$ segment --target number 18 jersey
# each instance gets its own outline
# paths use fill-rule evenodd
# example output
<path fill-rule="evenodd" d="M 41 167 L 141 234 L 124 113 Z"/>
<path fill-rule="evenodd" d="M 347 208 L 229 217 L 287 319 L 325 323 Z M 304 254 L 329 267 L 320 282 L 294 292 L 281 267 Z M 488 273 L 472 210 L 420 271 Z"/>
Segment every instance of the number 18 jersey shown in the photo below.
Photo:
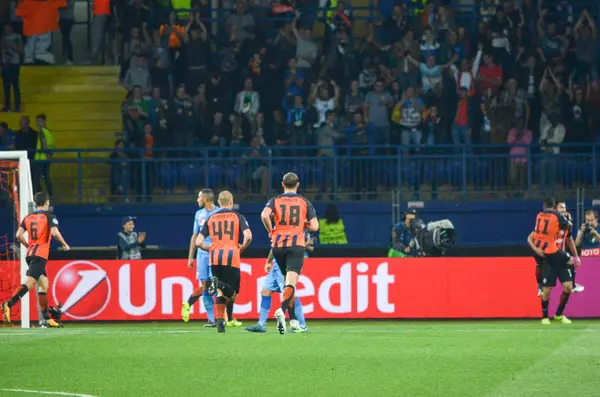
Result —
<path fill-rule="evenodd" d="M 305 223 L 316 217 L 316 213 L 312 204 L 305 198 L 295 193 L 285 193 L 272 199 L 265 205 L 273 211 L 274 224 L 274 228 L 271 234 L 271 244 L 273 248 L 301 247 L 305 247 L 306 243 L 305 232 Z"/>

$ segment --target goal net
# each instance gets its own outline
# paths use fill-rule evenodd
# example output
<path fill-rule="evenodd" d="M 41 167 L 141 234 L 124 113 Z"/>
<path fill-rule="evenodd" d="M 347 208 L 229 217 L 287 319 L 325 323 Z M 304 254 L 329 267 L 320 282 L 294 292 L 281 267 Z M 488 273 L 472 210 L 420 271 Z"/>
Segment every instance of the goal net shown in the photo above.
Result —
<path fill-rule="evenodd" d="M 25 260 L 26 248 L 20 245 L 16 239 L 16 231 L 21 221 L 30 211 L 33 200 L 32 186 L 29 162 L 26 151 L 0 151 L 0 302 L 6 301 L 20 285 L 26 274 L 27 266 Z M 25 296 L 17 305 L 12 308 L 12 321 L 20 320 L 22 328 L 29 328 L 30 322 L 29 296 Z"/>

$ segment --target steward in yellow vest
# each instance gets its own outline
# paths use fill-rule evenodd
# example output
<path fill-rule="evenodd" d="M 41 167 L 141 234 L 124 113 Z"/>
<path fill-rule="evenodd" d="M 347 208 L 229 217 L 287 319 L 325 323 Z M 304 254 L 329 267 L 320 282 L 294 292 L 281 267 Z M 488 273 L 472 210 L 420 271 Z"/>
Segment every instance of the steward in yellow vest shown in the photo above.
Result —
<path fill-rule="evenodd" d="M 345 227 L 342 219 L 340 219 L 337 209 L 333 204 L 326 207 L 325 218 L 319 220 L 319 236 L 320 244 L 327 245 L 344 245 L 348 244 L 347 238 L 345 232 Z"/>

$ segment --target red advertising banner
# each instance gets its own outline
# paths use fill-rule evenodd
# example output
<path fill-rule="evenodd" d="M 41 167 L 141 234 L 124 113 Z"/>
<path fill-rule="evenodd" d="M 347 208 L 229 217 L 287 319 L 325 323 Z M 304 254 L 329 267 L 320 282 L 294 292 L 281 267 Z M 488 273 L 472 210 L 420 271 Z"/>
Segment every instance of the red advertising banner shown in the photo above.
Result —
<path fill-rule="evenodd" d="M 422 259 L 350 258 L 307 259 L 297 290 L 307 318 L 539 318 L 541 311 L 534 274 L 535 262 L 530 258 L 440 258 Z M 49 300 L 54 305 L 62 303 L 65 310 L 65 320 L 176 320 L 180 318 L 181 303 L 189 297 L 198 282 L 194 279 L 195 273 L 187 269 L 185 260 L 158 260 L 122 261 L 50 261 L 46 269 L 50 279 Z M 571 297 L 566 314 L 575 317 L 600 317 L 600 258 L 585 258 L 577 276 L 577 282 L 586 286 L 586 291 Z M 242 265 L 242 289 L 235 306 L 235 317 L 241 319 L 257 318 L 260 304 L 260 292 L 266 275 L 263 269 L 264 259 L 247 259 Z M 193 308 L 193 319 L 206 319 L 200 300 Z M 558 286 L 553 294 L 551 310 L 555 308 L 561 291 Z M 274 299 L 273 310 L 279 303 Z"/>

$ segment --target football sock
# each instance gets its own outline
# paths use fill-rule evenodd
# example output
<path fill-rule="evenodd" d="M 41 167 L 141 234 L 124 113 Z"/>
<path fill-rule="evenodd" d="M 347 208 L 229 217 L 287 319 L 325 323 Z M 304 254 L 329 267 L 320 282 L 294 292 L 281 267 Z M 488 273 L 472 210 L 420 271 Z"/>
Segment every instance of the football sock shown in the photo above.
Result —
<path fill-rule="evenodd" d="M 11 307 L 15 305 L 28 291 L 28 289 L 27 285 L 23 284 L 19 286 L 14 295 L 10 298 L 8 302 L 7 302 L 9 307 Z"/>
<path fill-rule="evenodd" d="M 303 308 L 299 298 L 297 297 L 295 298 L 294 307 L 294 311 L 296 319 L 298 320 L 301 327 L 304 328 L 306 327 L 306 323 L 303 312 Z"/>
<path fill-rule="evenodd" d="M 576 270 L 575 266 L 571 266 L 572 279 L 573 287 L 577 286 L 576 285 L 575 279 L 576 275 Z"/>
<path fill-rule="evenodd" d="M 233 301 L 229 300 L 228 301 L 226 304 L 227 321 L 232 321 L 233 319 L 233 305 L 234 305 Z"/>
<path fill-rule="evenodd" d="M 261 296 L 261 302 L 260 306 L 259 319 L 258 323 L 263 326 L 267 324 L 268 315 L 271 307 L 272 301 L 272 296 Z"/>
<path fill-rule="evenodd" d="M 188 304 L 191 306 L 193 306 L 199 299 L 202 296 L 203 292 L 203 288 L 202 286 L 198 286 L 190 296 L 188 300 Z"/>
<path fill-rule="evenodd" d="M 547 318 L 549 317 L 548 313 L 549 309 L 549 300 L 547 300 L 541 299 L 541 304 L 542 308 L 543 318 Z"/>
<path fill-rule="evenodd" d="M 563 313 L 568 302 L 570 295 L 570 293 L 568 293 L 562 292 L 560 299 L 560 302 L 556 312 L 556 316 L 562 316 Z"/>
<path fill-rule="evenodd" d="M 291 285 L 287 285 L 284 287 L 281 308 L 284 313 L 291 311 L 289 309 L 293 309 L 293 305 L 295 296 L 295 287 Z"/>
<path fill-rule="evenodd" d="M 225 313 L 226 299 L 226 298 L 221 296 L 216 298 L 216 309 L 215 307 L 216 316 L 217 320 L 224 320 Z"/>
<path fill-rule="evenodd" d="M 42 312 L 43 318 L 46 320 L 50 319 L 50 316 L 48 310 L 48 300 L 47 293 L 45 292 L 38 292 L 38 302 L 40 306 L 40 308 Z"/>
<path fill-rule="evenodd" d="M 538 289 L 541 289 L 542 287 L 542 270 L 540 266 L 537 266 L 536 269 L 535 273 L 536 279 L 538 285 Z"/>
<path fill-rule="evenodd" d="M 213 297 L 207 292 L 209 291 L 203 291 L 202 294 L 202 301 L 204 305 L 205 309 L 207 313 L 207 317 L 209 322 L 215 322 L 214 303 Z"/>

